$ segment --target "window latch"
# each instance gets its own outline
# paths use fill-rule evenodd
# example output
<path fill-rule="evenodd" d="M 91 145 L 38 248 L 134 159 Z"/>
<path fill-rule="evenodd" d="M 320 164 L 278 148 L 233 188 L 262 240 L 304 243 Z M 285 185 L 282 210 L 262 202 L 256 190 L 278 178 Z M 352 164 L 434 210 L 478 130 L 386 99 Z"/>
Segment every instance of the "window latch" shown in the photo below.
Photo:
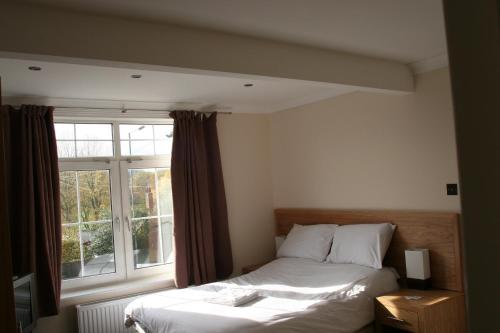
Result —
<path fill-rule="evenodd" d="M 129 232 L 131 232 L 130 220 L 128 216 L 125 217 L 127 225 Z"/>
<path fill-rule="evenodd" d="M 97 162 L 104 162 L 108 164 L 110 164 L 111 160 L 108 158 L 93 158 L 92 161 Z"/>
<path fill-rule="evenodd" d="M 120 219 L 119 217 L 115 217 L 114 221 L 116 226 L 117 226 L 117 230 L 120 231 L 121 226 L 120 225 Z"/>
<path fill-rule="evenodd" d="M 139 161 L 143 160 L 143 159 L 139 157 L 135 157 L 133 158 L 129 157 L 125 159 L 128 163 L 131 163 L 135 161 Z"/>

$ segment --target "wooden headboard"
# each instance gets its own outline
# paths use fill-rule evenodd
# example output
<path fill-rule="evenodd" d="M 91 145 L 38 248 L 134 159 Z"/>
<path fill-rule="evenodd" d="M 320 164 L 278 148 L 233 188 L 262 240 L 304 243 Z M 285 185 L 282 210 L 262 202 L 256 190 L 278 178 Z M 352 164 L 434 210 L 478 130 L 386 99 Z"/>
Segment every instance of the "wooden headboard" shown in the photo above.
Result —
<path fill-rule="evenodd" d="M 324 224 L 333 223 L 341 225 L 367 223 L 391 223 L 397 226 L 390 246 L 384 260 L 384 265 L 394 267 L 402 277 L 406 277 L 404 250 L 410 248 L 427 248 L 430 252 L 430 259 L 432 284 L 434 288 L 460 291 L 464 290 L 463 282 L 462 259 L 460 238 L 459 217 L 456 213 L 394 211 L 342 210 L 313 209 L 275 209 L 276 236 L 286 235 L 295 224 L 307 225 L 312 224 Z"/>

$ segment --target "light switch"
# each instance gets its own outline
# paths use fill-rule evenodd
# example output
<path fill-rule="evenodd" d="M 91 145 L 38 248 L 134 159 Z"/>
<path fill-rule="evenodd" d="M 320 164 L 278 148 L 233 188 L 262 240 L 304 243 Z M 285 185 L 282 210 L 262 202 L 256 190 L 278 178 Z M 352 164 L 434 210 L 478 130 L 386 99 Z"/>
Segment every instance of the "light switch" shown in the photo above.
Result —
<path fill-rule="evenodd" d="M 456 184 L 448 184 L 446 185 L 447 189 L 447 195 L 454 195 L 454 196 L 458 195 L 458 185 Z"/>

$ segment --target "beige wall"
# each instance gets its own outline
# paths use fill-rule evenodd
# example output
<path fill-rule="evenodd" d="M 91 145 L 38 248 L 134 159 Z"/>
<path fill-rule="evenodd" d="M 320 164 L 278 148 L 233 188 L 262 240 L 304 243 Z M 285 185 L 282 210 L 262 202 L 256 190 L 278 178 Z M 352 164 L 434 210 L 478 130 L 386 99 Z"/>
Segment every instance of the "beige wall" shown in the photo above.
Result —
<path fill-rule="evenodd" d="M 386 95 L 378 93 L 359 92 L 273 114 L 271 120 L 274 207 L 362 208 L 369 209 L 409 209 L 458 211 L 460 206 L 458 196 L 446 196 L 445 183 L 458 183 L 458 178 L 453 119 L 448 70 L 442 69 L 417 76 L 416 93 L 407 95 Z"/>
<path fill-rule="evenodd" d="M 234 262 L 234 274 L 240 274 L 242 266 L 262 262 L 274 256 L 274 235 L 271 168 L 269 142 L 269 115 L 254 115 L 234 114 L 229 116 L 220 116 L 218 123 L 220 147 L 228 207 L 229 222 Z"/>

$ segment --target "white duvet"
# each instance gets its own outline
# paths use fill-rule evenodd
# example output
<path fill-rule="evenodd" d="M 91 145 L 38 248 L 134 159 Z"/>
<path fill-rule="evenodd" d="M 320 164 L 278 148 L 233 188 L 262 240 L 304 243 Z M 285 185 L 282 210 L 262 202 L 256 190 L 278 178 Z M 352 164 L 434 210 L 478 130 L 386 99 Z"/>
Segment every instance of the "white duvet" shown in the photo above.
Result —
<path fill-rule="evenodd" d="M 398 289 L 397 276 L 392 269 L 386 268 L 380 270 L 352 264 L 335 264 L 319 263 L 308 259 L 288 258 L 280 258 L 251 273 L 221 282 L 183 289 L 173 289 L 144 296 L 130 303 L 125 310 L 125 317 L 136 322 L 144 331 L 154 333 L 192 332 L 201 333 L 256 332 L 356 332 L 371 322 L 374 316 L 374 297 Z M 204 301 L 209 298 L 216 297 L 217 292 L 229 288 L 245 288 L 258 291 L 260 297 L 239 307 L 214 304 Z"/>

